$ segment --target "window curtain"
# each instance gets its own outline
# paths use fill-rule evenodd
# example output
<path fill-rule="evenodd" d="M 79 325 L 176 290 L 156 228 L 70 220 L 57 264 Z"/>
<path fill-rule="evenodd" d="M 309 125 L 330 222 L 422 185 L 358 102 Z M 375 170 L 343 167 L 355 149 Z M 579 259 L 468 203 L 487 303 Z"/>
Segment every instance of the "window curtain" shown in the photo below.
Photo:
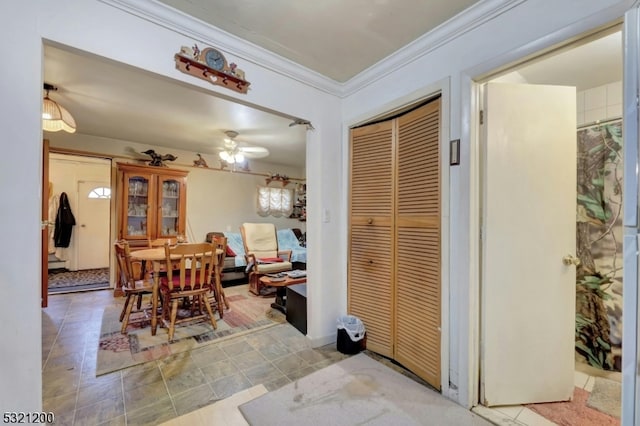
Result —
<path fill-rule="evenodd" d="M 257 201 L 258 209 L 257 211 L 258 215 L 265 217 L 270 215 L 275 217 L 288 216 L 293 212 L 293 193 L 292 189 L 269 187 L 260 186 L 262 187 L 258 187 L 258 197 Z"/>

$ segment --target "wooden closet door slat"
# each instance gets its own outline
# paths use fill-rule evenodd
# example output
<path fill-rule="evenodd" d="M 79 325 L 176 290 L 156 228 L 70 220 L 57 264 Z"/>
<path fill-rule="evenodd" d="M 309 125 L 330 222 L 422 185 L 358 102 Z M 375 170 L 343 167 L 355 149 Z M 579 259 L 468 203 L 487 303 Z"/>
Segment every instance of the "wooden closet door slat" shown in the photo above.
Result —
<path fill-rule="evenodd" d="M 394 359 L 440 390 L 441 316 L 441 265 L 440 216 L 441 208 L 439 135 L 440 131 L 440 98 L 398 118 L 395 239 L 397 245 L 395 266 L 396 266 L 395 347 Z"/>
<path fill-rule="evenodd" d="M 393 271 L 391 254 L 393 250 L 392 236 L 394 207 L 393 202 L 393 134 L 391 121 L 362 127 L 351 131 L 350 206 L 348 281 L 348 313 L 362 319 L 365 326 L 367 335 L 367 348 L 375 352 L 390 357 L 393 352 L 392 320 L 393 294 L 392 277 Z"/>

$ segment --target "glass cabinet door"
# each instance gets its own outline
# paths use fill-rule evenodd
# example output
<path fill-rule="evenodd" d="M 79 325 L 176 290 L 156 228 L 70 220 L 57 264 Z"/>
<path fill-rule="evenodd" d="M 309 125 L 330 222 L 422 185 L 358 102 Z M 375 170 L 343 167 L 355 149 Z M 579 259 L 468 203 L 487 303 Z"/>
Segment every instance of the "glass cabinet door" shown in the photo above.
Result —
<path fill-rule="evenodd" d="M 148 234 L 150 176 L 134 175 L 125 175 L 126 207 L 126 219 L 125 238 L 146 238 Z"/>
<path fill-rule="evenodd" d="M 166 178 L 160 177 L 159 188 L 159 213 L 158 228 L 157 233 L 159 237 L 165 237 L 176 236 L 184 232 L 180 227 L 181 203 L 182 181 L 167 177 Z"/>

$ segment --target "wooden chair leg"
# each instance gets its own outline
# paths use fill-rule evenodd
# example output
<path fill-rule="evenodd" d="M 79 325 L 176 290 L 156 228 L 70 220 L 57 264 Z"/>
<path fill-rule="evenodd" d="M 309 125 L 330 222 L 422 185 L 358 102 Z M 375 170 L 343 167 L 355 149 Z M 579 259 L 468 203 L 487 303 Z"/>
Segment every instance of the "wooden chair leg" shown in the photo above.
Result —
<path fill-rule="evenodd" d="M 249 276 L 250 292 L 256 295 L 260 295 L 261 286 L 259 280 L 259 275 L 255 272 L 250 272 Z"/>
<path fill-rule="evenodd" d="M 204 303 L 206 309 L 209 315 L 210 320 L 214 330 L 217 329 L 217 323 L 214 316 L 211 306 L 209 303 Z M 204 299 L 206 295 L 202 295 L 201 293 L 200 298 Z"/>
<path fill-rule="evenodd" d="M 131 294 L 127 294 L 123 307 L 122 311 L 120 315 L 119 321 L 122 322 L 126 314 L 127 307 L 129 303 L 131 296 Z"/>
<path fill-rule="evenodd" d="M 175 330 L 175 325 L 177 316 L 178 306 L 178 301 L 179 300 L 175 299 L 172 301 L 171 310 L 170 323 L 168 333 L 168 340 L 172 342 L 173 338 Z"/>
<path fill-rule="evenodd" d="M 127 297 L 126 312 L 122 322 L 121 333 L 126 335 L 126 331 L 134 303 L 134 300 L 131 300 L 130 297 L 132 295 L 128 295 Z"/>
<path fill-rule="evenodd" d="M 226 298 L 226 296 L 224 292 L 224 290 L 221 286 L 221 290 L 223 302 L 226 309 L 230 309 L 230 306 Z"/>
<path fill-rule="evenodd" d="M 222 303 L 223 294 L 221 290 L 221 287 L 215 283 L 213 283 L 211 290 L 213 297 L 215 305 L 214 313 L 216 309 L 217 310 L 219 314 L 219 318 L 223 320 L 224 314 L 224 307 Z"/>

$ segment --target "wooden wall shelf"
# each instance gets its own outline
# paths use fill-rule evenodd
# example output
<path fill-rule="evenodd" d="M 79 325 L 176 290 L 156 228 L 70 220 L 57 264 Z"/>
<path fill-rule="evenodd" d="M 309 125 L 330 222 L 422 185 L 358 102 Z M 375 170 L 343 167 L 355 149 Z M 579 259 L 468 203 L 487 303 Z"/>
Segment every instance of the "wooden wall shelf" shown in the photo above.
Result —
<path fill-rule="evenodd" d="M 247 93 L 250 83 L 245 80 L 241 79 L 234 75 L 213 69 L 205 64 L 179 54 L 175 54 L 176 67 L 181 71 L 185 73 L 204 80 L 216 85 L 219 85 L 241 93 Z"/>
<path fill-rule="evenodd" d="M 289 184 L 290 182 L 291 181 L 287 178 L 280 177 L 276 176 L 277 177 L 268 177 L 265 179 L 266 183 L 266 185 L 268 185 L 272 182 L 281 182 L 283 187 Z"/>

